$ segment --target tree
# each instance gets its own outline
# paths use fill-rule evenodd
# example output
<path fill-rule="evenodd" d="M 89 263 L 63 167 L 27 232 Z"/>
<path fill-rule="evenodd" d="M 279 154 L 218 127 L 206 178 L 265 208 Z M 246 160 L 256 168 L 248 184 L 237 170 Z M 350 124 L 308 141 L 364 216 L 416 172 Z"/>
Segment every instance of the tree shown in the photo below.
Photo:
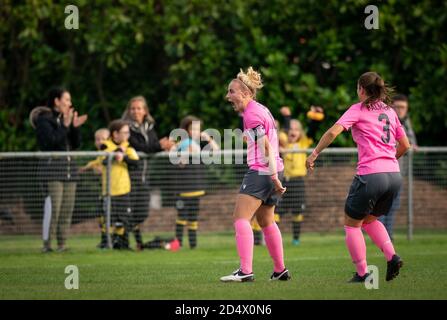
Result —
<path fill-rule="evenodd" d="M 412 118 L 421 145 L 445 145 L 442 135 L 447 123 L 447 94 L 444 83 L 447 73 L 446 14 L 447 4 L 424 0 L 414 4 L 410 0 L 379 2 L 380 21 L 379 30 L 367 30 L 364 26 L 366 1 L 285 1 L 234 0 L 226 1 L 199 0 L 95 1 L 73 1 L 80 13 L 79 30 L 64 29 L 64 4 L 55 1 L 29 0 L 19 2 L 0 0 L 0 122 L 0 147 L 2 151 L 35 150 L 34 134 L 27 120 L 29 110 L 44 103 L 47 90 L 54 85 L 66 85 L 72 93 L 74 104 L 79 111 L 89 113 L 89 120 L 83 128 L 84 149 L 92 149 L 91 137 L 94 130 L 105 125 L 112 119 L 120 117 L 129 98 L 141 94 L 146 95 L 162 136 L 168 134 L 185 114 L 195 114 L 204 121 L 205 127 L 230 128 L 238 126 L 239 120 L 224 98 L 227 84 L 240 69 L 250 65 L 261 70 L 266 85 L 258 97 L 277 115 L 281 105 L 288 105 L 295 109 L 295 115 L 304 120 L 304 111 L 312 104 L 324 105 L 328 119 L 321 131 L 329 127 L 356 98 L 355 88 L 358 77 L 365 71 L 376 70 L 399 92 L 409 94 Z M 339 146 L 350 146 L 354 143 L 347 135 L 337 140 Z"/>

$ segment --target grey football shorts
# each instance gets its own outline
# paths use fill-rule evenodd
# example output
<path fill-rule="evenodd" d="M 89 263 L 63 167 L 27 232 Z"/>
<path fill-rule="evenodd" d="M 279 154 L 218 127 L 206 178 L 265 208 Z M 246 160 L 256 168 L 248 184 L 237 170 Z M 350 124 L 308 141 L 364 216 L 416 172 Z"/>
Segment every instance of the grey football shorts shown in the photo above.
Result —
<path fill-rule="evenodd" d="M 397 196 L 402 183 L 402 178 L 400 172 L 395 172 L 393 173 L 377 173 L 365 175 L 356 175 L 353 179 L 345 205 L 345 213 L 350 217 L 354 219 L 361 220 L 370 214 L 375 216 L 388 215 L 394 200 Z"/>
<path fill-rule="evenodd" d="M 275 192 L 274 185 L 271 179 L 270 175 L 264 175 L 255 170 L 250 169 L 244 176 L 239 192 L 239 193 L 244 194 L 251 195 L 263 201 L 263 205 L 277 206 L 280 202 L 281 196 Z M 278 176 L 281 181 L 283 180 L 283 172 L 279 172 Z"/>

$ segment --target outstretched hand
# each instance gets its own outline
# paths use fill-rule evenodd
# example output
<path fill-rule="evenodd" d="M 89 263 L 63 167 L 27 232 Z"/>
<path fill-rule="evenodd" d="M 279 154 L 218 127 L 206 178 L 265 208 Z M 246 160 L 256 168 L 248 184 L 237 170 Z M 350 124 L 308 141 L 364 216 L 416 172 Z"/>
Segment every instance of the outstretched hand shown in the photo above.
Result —
<path fill-rule="evenodd" d="M 85 115 L 78 116 L 78 112 L 76 110 L 73 115 L 73 121 L 72 119 L 73 126 L 77 128 L 85 123 L 88 117 L 89 116 Z"/>
<path fill-rule="evenodd" d="M 164 137 L 159 140 L 159 142 L 161 147 L 164 151 L 168 151 L 172 149 L 172 148 L 175 144 L 175 142 L 166 137 Z"/>
<path fill-rule="evenodd" d="M 284 106 L 280 108 L 280 114 L 283 116 L 291 116 L 291 111 L 289 107 L 288 106 Z"/>

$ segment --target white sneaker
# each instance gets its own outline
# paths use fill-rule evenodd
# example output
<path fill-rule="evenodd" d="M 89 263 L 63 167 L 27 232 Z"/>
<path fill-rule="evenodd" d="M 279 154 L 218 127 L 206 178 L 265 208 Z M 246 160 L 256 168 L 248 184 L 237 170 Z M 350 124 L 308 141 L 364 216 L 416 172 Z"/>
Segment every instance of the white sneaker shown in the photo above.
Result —
<path fill-rule="evenodd" d="M 239 269 L 235 271 L 230 275 L 221 277 L 220 280 L 220 281 L 225 282 L 249 282 L 254 281 L 254 274 L 252 273 L 248 274 L 244 274 L 241 270 L 242 269 Z"/>

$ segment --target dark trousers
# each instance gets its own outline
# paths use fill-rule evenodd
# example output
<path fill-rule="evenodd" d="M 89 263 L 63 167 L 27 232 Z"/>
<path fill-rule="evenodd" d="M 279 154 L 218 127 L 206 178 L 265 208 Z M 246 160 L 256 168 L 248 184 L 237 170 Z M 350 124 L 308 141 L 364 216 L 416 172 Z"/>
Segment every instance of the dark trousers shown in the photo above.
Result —
<path fill-rule="evenodd" d="M 198 216 L 200 204 L 200 197 L 183 197 L 179 196 L 176 202 L 176 206 L 178 213 L 176 223 L 176 237 L 182 245 L 184 227 L 187 227 L 188 231 L 188 236 L 190 248 L 195 248 L 197 245 Z"/>

